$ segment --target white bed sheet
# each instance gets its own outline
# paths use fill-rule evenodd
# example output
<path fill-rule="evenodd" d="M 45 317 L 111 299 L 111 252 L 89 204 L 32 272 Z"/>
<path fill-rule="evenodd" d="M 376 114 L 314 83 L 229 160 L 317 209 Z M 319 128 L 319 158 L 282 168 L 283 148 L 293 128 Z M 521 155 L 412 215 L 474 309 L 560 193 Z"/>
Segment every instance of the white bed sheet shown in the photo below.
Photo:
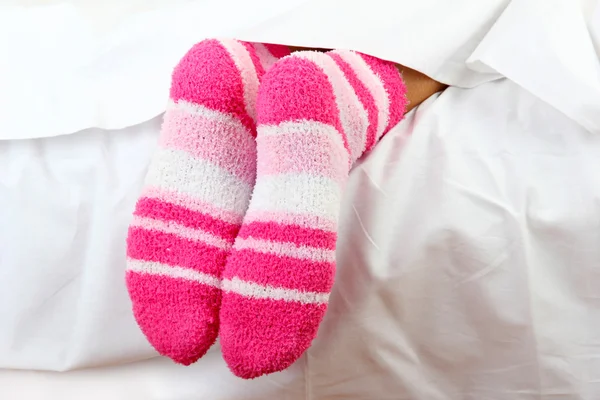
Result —
<path fill-rule="evenodd" d="M 443 41 L 428 41 L 423 54 L 384 39 L 365 42 L 361 35 L 316 35 L 309 30 L 288 29 L 282 42 L 328 47 L 351 47 L 405 63 L 440 79 L 472 89 L 452 88 L 423 104 L 384 139 L 352 174 L 342 210 L 337 279 L 329 311 L 312 349 L 288 370 L 248 383 L 228 374 L 217 347 L 193 367 L 184 368 L 157 357 L 134 324 L 123 280 L 126 228 L 158 134 L 170 67 L 187 47 L 204 35 L 192 17 L 220 6 L 192 2 L 186 8 L 154 9 L 127 19 L 105 36 L 72 38 L 57 49 L 79 50 L 77 68 L 60 71 L 67 53 L 19 71 L 13 64 L 0 64 L 2 86 L 0 106 L 9 112 L 0 115 L 0 139 L 23 139 L 0 141 L 0 369 L 0 398 L 5 399 L 330 399 L 504 399 L 600 399 L 600 307 L 600 178 L 600 122 L 598 36 L 593 24 L 600 14 L 596 1 L 515 0 L 487 4 L 485 11 L 440 30 Z M 90 32 L 70 5 L 54 8 L 66 28 L 45 42 L 55 45 L 69 36 L 69 22 L 79 21 L 81 33 Z M 241 28 L 238 36 L 263 41 L 283 33 L 280 23 Z M 271 22 L 288 15 L 288 27 L 307 17 L 311 1 L 298 1 L 292 14 L 273 8 Z M 38 95 L 32 104 L 16 83 L 29 73 Z M 451 31 L 456 48 L 446 49 L 444 33 Z M 37 76 L 41 64 L 61 74 Z M 456 9 L 439 8 L 438 22 Z M 1 43 L 16 54 L 24 49 L 6 41 Z M 179 22 L 182 30 L 172 33 L 167 22 Z M 32 22 L 46 23 L 40 18 L 21 10 Z M 541 24 L 533 17 L 542 9 L 546 18 Z M 42 47 L 48 60 L 54 47 Z M 88 53 L 81 43 L 95 43 Z M 35 62 L 36 52 L 23 59 Z"/>
<path fill-rule="evenodd" d="M 501 79 L 469 90 L 453 88 L 423 104 L 393 131 L 352 173 L 342 211 L 337 280 L 326 319 L 311 350 L 289 370 L 247 383 L 229 374 L 216 347 L 195 365 L 186 369 L 162 359 L 142 361 L 155 355 L 134 324 L 123 282 L 125 229 L 158 131 L 158 120 L 125 131 L 84 133 L 68 136 L 0 144 L 2 196 L 2 253 L 2 282 L 0 313 L 4 325 L 0 333 L 0 363 L 11 370 L 0 373 L 0 398 L 13 399 L 254 399 L 483 399 L 516 400 L 547 398 L 595 400 L 600 397 L 600 284 L 600 182 L 596 173 L 600 167 L 600 139 L 510 81 Z M 62 373 L 18 371 L 22 369 L 65 370 L 93 366 L 97 368 Z"/>

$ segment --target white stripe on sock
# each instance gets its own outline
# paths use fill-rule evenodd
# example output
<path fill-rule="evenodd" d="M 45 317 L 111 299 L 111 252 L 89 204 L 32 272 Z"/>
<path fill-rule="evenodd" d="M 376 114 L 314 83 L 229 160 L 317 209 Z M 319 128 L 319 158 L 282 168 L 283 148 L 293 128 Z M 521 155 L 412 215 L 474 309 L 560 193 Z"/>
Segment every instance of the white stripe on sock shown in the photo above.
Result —
<path fill-rule="evenodd" d="M 235 277 L 230 280 L 226 279 L 222 281 L 216 276 L 185 268 L 163 264 L 158 262 L 146 261 L 129 258 L 127 260 L 127 271 L 186 280 L 197 282 L 209 286 L 222 289 L 223 291 L 236 293 L 246 297 L 261 299 L 281 300 L 293 302 L 300 302 L 306 304 L 320 304 L 327 303 L 329 298 L 329 293 L 305 292 L 294 289 L 277 288 L 269 285 L 265 286 L 250 282 L 243 281 Z"/>
<path fill-rule="evenodd" d="M 308 214 L 336 220 L 339 213 L 342 190 L 338 182 L 325 177 L 312 175 L 305 173 L 289 173 L 277 175 L 267 175 L 259 177 L 255 186 L 248 213 L 264 211 L 287 212 L 294 214 Z"/>
<path fill-rule="evenodd" d="M 258 136 L 273 136 L 285 134 L 293 134 L 304 135 L 308 134 L 319 135 L 323 135 L 340 147 L 344 147 L 343 139 L 340 132 L 339 132 L 331 125 L 316 121 L 301 119 L 302 120 L 286 121 L 282 122 L 276 125 L 258 125 Z"/>
<path fill-rule="evenodd" d="M 283 300 L 289 302 L 299 302 L 305 304 L 323 304 L 328 302 L 329 297 L 329 293 L 305 292 L 293 289 L 278 288 L 270 286 L 265 286 L 250 282 L 243 281 L 235 277 L 230 280 L 226 279 L 222 281 L 222 290 L 226 292 L 232 292 L 247 297 L 258 299 Z"/>
<path fill-rule="evenodd" d="M 266 71 L 279 59 L 273 55 L 264 44 L 260 43 L 252 43 L 255 49 L 257 55 L 263 67 Z"/>
<path fill-rule="evenodd" d="M 324 71 L 332 85 L 337 105 L 340 112 L 340 120 L 346 135 L 351 154 L 352 159 L 355 160 L 363 153 L 366 147 L 366 135 L 368 127 L 368 114 L 348 80 L 333 59 L 324 53 L 312 52 L 294 52 L 295 56 L 306 59 L 313 62 Z"/>
<path fill-rule="evenodd" d="M 158 262 L 146 261 L 129 258 L 127 260 L 127 271 L 131 271 L 144 274 L 163 276 L 178 279 L 183 279 L 200 283 L 211 287 L 220 288 L 220 279 L 215 276 L 186 268 L 164 264 Z"/>
<path fill-rule="evenodd" d="M 183 238 L 195 241 L 199 241 L 211 246 L 226 250 L 228 250 L 232 245 L 229 241 L 202 230 L 188 227 L 172 221 L 163 221 L 151 218 L 134 215 L 132 220 L 129 226 L 144 228 L 142 229 L 159 231 L 164 233 L 173 234 Z"/>
<path fill-rule="evenodd" d="M 221 167 L 215 165 L 204 159 L 196 158 L 181 150 L 159 148 L 152 159 L 145 184 L 159 189 L 178 192 L 211 204 L 222 210 L 236 212 L 246 210 L 252 190 L 250 185 Z"/>
<path fill-rule="evenodd" d="M 356 73 L 358 77 L 370 91 L 373 97 L 378 110 L 378 122 L 376 139 L 379 139 L 383 133 L 389 122 L 389 98 L 383 83 L 378 75 L 375 74 L 370 67 L 361 56 L 352 51 L 346 50 L 336 50 L 334 52 L 350 65 Z"/>
<path fill-rule="evenodd" d="M 216 111 L 205 107 L 205 106 L 183 100 L 179 100 L 176 102 L 169 98 L 167 105 L 167 110 L 172 109 L 176 109 L 184 111 L 188 114 L 196 115 L 211 120 L 215 120 L 223 124 L 231 127 L 231 130 L 241 130 L 246 132 L 248 137 L 253 141 L 252 134 L 240 121 L 237 117 L 220 111 Z"/>
<path fill-rule="evenodd" d="M 303 260 L 308 260 L 318 262 L 335 262 L 335 250 L 324 249 L 320 248 L 302 245 L 299 246 L 292 243 L 275 242 L 268 240 L 262 240 L 249 237 L 250 238 L 237 238 L 234 247 L 236 250 L 247 249 L 253 250 L 262 253 L 273 254 L 279 256 L 285 256 Z"/>
<path fill-rule="evenodd" d="M 236 40 L 232 39 L 222 39 L 218 41 L 223 45 L 230 55 L 240 73 L 243 84 L 244 98 L 245 107 L 246 111 L 251 118 L 256 122 L 256 104 L 255 104 L 258 91 L 259 81 L 257 73 L 248 50 L 243 44 Z"/>
<path fill-rule="evenodd" d="M 338 228 L 338 221 L 329 217 L 324 217 L 305 214 L 294 214 L 286 212 L 266 211 L 255 211 L 246 213 L 243 220 L 244 224 L 249 224 L 255 222 L 271 222 L 275 221 L 280 224 L 294 225 L 305 228 L 314 229 L 319 229 L 331 232 L 337 232 Z"/>

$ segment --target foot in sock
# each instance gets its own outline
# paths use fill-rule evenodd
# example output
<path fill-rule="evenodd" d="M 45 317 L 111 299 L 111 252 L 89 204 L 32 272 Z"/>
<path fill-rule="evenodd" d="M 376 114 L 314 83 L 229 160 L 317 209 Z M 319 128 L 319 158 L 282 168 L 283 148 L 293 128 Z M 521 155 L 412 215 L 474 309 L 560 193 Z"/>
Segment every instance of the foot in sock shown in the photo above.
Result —
<path fill-rule="evenodd" d="M 187 366 L 201 357 L 215 341 L 218 331 L 221 296 L 220 281 L 226 258 L 240 227 L 254 185 L 256 169 L 255 117 L 257 89 L 263 74 L 279 57 L 290 53 L 285 47 L 245 43 L 234 40 L 206 40 L 194 46 L 183 58 L 174 70 L 168 108 L 165 114 L 157 151 L 151 163 L 142 194 L 136 205 L 127 240 L 127 267 L 126 280 L 136 320 L 149 341 L 161 354 Z"/>
<path fill-rule="evenodd" d="M 233 373 L 244 378 L 251 378 L 285 369 L 301 356 L 310 345 L 326 310 L 329 294 L 334 280 L 337 225 L 341 196 L 351 165 L 402 118 L 406 105 L 406 88 L 394 64 L 351 51 L 334 51 L 329 53 L 299 52 L 279 60 L 265 76 L 259 89 L 257 104 L 258 135 L 257 140 L 257 179 L 249 207 L 223 274 L 220 340 L 224 357 Z"/>

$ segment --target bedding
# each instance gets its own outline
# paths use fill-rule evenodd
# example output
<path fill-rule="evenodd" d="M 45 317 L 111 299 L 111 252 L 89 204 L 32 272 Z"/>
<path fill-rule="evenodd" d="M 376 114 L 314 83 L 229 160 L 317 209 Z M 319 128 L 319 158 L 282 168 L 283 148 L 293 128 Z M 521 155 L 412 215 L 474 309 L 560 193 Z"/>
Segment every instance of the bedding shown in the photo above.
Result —
<path fill-rule="evenodd" d="M 2 271 L 0 351 L 3 370 L 0 374 L 0 398 L 60 399 L 75 398 L 148 399 L 378 398 L 385 399 L 537 399 L 541 395 L 567 399 L 596 399 L 600 394 L 597 372 L 600 332 L 597 298 L 600 185 L 595 174 L 600 165 L 600 141 L 573 121 L 506 79 L 469 89 L 451 88 L 413 111 L 352 173 L 342 210 L 337 279 L 328 312 L 312 348 L 289 370 L 245 383 L 226 370 L 217 345 L 197 363 L 187 369 L 155 356 L 134 323 L 122 278 L 125 230 L 158 132 L 159 119 L 121 131 L 94 131 L 59 137 L 2 143 Z"/>
<path fill-rule="evenodd" d="M 488 7 L 486 24 L 464 21 L 457 46 L 435 59 L 440 40 L 423 59 L 409 51 L 394 53 L 384 40 L 370 52 L 400 62 L 455 85 L 411 112 L 352 172 L 343 204 L 337 257 L 338 271 L 329 309 L 316 341 L 306 354 L 288 370 L 245 383 L 228 372 L 217 346 L 192 367 L 181 367 L 155 355 L 134 322 L 123 280 L 126 229 L 157 139 L 169 76 L 162 76 L 189 45 L 217 28 L 186 30 L 161 38 L 182 10 L 200 12 L 204 2 L 158 8 L 128 17 L 79 56 L 80 64 L 64 63 L 78 38 L 63 44 L 48 73 L 72 66 L 52 80 L 32 64 L 27 70 L 1 64 L 14 82 L 26 82 L 28 73 L 39 97 L 9 85 L 0 94 L 0 103 L 7 112 L 0 115 L 0 228 L 0 398 L 7 399 L 281 399 L 491 399 L 506 400 L 599 398 L 600 321 L 598 308 L 600 269 L 600 180 L 596 177 L 600 162 L 597 37 L 590 25 L 599 14 L 596 2 L 515 0 Z M 372 46 L 358 37 L 331 34 L 339 27 L 315 37 L 292 30 L 281 42 L 328 47 Z M 238 32 L 242 39 L 265 41 L 282 27 L 265 21 L 251 21 Z M 293 8 L 299 19 L 310 2 L 298 2 Z M 548 20 L 538 23 L 533 14 L 543 6 Z M 83 33 L 88 29 L 76 12 L 71 16 Z M 135 64 L 149 66 L 141 76 L 133 74 Z M 284 15 L 292 27 L 291 13 L 276 9 L 272 15 Z M 75 10 L 62 5 L 56 11 Z M 1 85 L 10 80 L 2 73 Z"/>

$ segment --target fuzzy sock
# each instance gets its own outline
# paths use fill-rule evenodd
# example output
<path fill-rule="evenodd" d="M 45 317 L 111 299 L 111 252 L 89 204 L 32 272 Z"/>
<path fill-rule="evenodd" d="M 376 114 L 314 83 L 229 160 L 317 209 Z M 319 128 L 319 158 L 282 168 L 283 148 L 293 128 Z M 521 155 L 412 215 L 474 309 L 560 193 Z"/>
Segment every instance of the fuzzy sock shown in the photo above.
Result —
<path fill-rule="evenodd" d="M 133 311 L 140 328 L 157 351 L 186 366 L 201 357 L 216 340 L 219 324 L 218 313 L 221 301 L 220 281 L 225 262 L 246 211 L 255 180 L 256 166 L 255 120 L 257 91 L 264 72 L 280 57 L 290 53 L 285 47 L 241 42 L 236 40 L 206 40 L 195 45 L 176 66 L 172 78 L 169 103 L 165 114 L 157 151 L 151 163 L 141 196 L 136 205 L 127 240 L 127 263 L 126 282 L 133 305 Z"/>
<path fill-rule="evenodd" d="M 257 104 L 258 133 L 257 140 L 257 180 L 250 205 L 224 271 L 220 337 L 223 355 L 231 370 L 240 377 L 251 378 L 285 369 L 303 354 L 313 340 L 326 309 L 329 295 L 334 280 L 337 223 L 342 193 L 351 165 L 365 152 L 372 148 L 381 137 L 401 120 L 406 107 L 406 90 L 399 72 L 392 63 L 351 51 L 334 51 L 329 53 L 299 52 L 279 60 L 265 76 L 259 89 Z"/>

